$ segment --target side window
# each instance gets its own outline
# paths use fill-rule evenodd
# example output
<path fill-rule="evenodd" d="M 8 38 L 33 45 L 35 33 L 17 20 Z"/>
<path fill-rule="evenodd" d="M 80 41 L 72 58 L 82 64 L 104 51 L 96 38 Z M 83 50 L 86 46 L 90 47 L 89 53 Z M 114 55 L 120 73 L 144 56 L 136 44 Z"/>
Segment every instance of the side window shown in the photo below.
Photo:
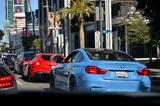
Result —
<path fill-rule="evenodd" d="M 38 55 L 35 55 L 31 57 L 30 60 L 32 60 L 38 57 L 36 56 Z"/>
<path fill-rule="evenodd" d="M 75 57 L 76 61 L 76 62 L 80 62 L 83 61 L 84 58 L 82 53 L 80 52 L 78 52 Z"/>
<path fill-rule="evenodd" d="M 75 55 L 76 57 L 77 52 L 76 50 L 76 52 L 72 52 L 65 60 L 64 63 L 72 63 L 76 62 Z"/>

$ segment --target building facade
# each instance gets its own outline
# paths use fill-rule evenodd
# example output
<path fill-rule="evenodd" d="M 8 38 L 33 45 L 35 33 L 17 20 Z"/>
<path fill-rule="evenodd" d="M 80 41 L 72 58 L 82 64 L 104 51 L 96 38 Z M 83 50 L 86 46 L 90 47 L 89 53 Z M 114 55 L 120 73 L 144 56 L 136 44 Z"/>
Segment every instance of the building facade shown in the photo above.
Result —
<path fill-rule="evenodd" d="M 21 32 L 24 32 L 24 29 L 26 29 L 26 12 L 29 12 L 29 9 L 28 0 L 5 0 L 5 6 L 6 16 L 6 20 L 4 20 L 4 26 L 5 38 L 6 38 L 4 42 L 6 42 L 8 44 L 8 48 L 10 48 L 15 51 L 16 54 L 18 54 L 23 51 L 22 41 L 21 41 L 20 37 L 22 36 Z M 7 21 L 7 26 L 6 24 Z"/>
<path fill-rule="evenodd" d="M 41 52 L 59 53 L 60 53 L 64 55 L 68 52 L 65 52 L 65 51 L 67 47 L 63 47 L 67 44 L 66 42 L 68 42 L 68 37 L 64 38 L 64 37 L 66 33 L 64 35 L 65 29 L 61 27 L 64 27 L 60 25 L 62 25 L 62 24 L 59 20 L 59 14 L 57 12 L 58 9 L 64 7 L 64 2 L 68 0 L 62 0 L 60 3 L 59 0 L 39 0 L 39 24 L 41 40 Z M 54 23 L 54 17 L 56 17 L 56 21 Z M 65 41 L 64 40 L 65 38 Z"/>
<path fill-rule="evenodd" d="M 105 31 L 109 30 L 111 32 L 107 33 L 103 33 L 103 47 L 109 49 L 113 49 L 123 51 L 128 53 L 134 57 L 139 58 L 144 58 L 149 57 L 149 49 L 150 49 L 148 45 L 144 45 L 130 44 L 125 41 L 126 38 L 125 31 L 126 28 L 125 25 L 121 25 L 121 16 L 127 12 L 125 11 L 129 11 L 134 8 L 135 2 L 132 0 L 102 0 L 103 12 L 104 13 L 102 17 L 103 18 L 102 23 L 102 30 Z M 52 33 L 50 33 L 53 38 L 51 38 L 51 39 L 55 45 L 52 46 L 54 50 L 54 48 L 64 49 L 64 54 L 68 55 L 71 51 L 80 47 L 79 40 L 79 28 L 78 23 L 76 18 L 75 18 L 71 20 L 69 16 L 61 23 L 63 24 L 62 29 L 56 29 L 58 30 L 58 34 Z M 40 18 L 41 35 L 44 41 L 43 42 L 43 46 L 47 44 L 47 40 L 48 42 L 46 35 L 49 36 L 48 33 L 49 28 L 46 26 L 50 26 L 48 24 L 48 17 L 46 13 L 49 12 L 54 12 L 60 9 L 61 8 L 69 6 L 71 0 L 39 0 Z M 86 16 L 85 21 L 84 27 L 85 33 L 85 47 L 88 48 L 99 48 L 100 46 L 100 23 L 98 19 L 97 21 L 97 14 L 92 14 L 89 19 Z M 59 38 L 60 32 L 62 32 L 63 37 L 62 41 L 53 40 L 55 35 L 59 35 L 55 37 Z M 96 8 L 99 7 L 99 1 L 97 0 L 91 0 L 89 1 L 94 1 Z M 60 48 L 60 46 L 55 46 L 57 42 L 63 43 L 64 44 L 63 48 Z M 156 49 L 153 49 L 154 52 L 153 56 L 156 57 Z M 46 1 L 48 1 L 48 11 L 46 7 L 47 7 Z M 54 4 L 56 5 L 56 9 L 54 11 Z M 52 53 L 56 51 L 52 50 Z M 51 30 L 54 31 L 54 30 L 55 29 Z"/>
<path fill-rule="evenodd" d="M 6 10 L 5 8 L 6 12 L 6 20 L 9 20 L 11 25 L 12 23 L 13 25 L 13 0 L 5 0 L 5 6 Z"/>

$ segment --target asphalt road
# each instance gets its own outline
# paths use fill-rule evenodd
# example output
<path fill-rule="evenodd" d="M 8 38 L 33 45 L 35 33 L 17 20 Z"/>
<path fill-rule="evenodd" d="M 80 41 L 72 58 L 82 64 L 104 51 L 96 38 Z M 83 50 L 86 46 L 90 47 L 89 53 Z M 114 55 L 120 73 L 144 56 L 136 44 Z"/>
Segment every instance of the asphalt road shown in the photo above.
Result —
<path fill-rule="evenodd" d="M 31 82 L 27 82 L 26 80 L 22 79 L 22 76 L 17 74 L 15 74 L 16 76 L 18 91 L 29 91 L 38 92 L 36 91 L 41 92 L 51 92 L 49 85 L 49 81 L 46 79 L 45 78 L 41 79 L 37 79 Z M 151 77 L 152 84 L 151 93 L 160 93 L 160 69 L 150 69 Z M 54 92 L 61 92 L 57 90 L 55 91 L 51 91 Z"/>
<path fill-rule="evenodd" d="M 22 79 L 22 76 L 17 74 L 14 75 L 16 75 L 16 79 L 17 83 L 18 91 L 41 91 L 39 92 L 43 91 L 46 92 L 44 91 L 49 91 L 49 81 L 46 79 L 40 79 L 42 80 L 37 79 L 31 82 L 27 82 L 26 80 Z"/>

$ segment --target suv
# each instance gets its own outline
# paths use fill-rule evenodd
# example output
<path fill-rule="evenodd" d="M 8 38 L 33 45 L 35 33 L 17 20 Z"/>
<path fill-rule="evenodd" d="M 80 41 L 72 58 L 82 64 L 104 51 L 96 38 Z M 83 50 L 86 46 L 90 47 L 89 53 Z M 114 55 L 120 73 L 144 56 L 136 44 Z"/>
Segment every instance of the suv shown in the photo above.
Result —
<path fill-rule="evenodd" d="M 29 58 L 33 56 L 35 53 L 33 52 L 22 52 L 21 54 L 17 56 L 17 59 L 15 63 L 15 72 L 17 72 L 18 74 L 22 74 L 21 73 L 23 69 L 23 62 L 24 60 Z"/>
<path fill-rule="evenodd" d="M 14 68 L 14 64 L 15 66 L 14 60 L 15 60 L 17 56 L 14 54 L 6 54 L 4 59 L 3 57 L 3 61 L 12 71 Z"/>

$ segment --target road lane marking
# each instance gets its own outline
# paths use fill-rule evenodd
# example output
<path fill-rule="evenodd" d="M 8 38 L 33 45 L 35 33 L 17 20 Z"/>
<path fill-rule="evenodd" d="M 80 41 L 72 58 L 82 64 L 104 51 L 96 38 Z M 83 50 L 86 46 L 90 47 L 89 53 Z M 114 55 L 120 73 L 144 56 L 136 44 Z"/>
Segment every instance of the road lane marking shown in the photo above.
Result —
<path fill-rule="evenodd" d="M 22 83 L 20 81 L 16 80 L 17 84 L 22 85 Z"/>

